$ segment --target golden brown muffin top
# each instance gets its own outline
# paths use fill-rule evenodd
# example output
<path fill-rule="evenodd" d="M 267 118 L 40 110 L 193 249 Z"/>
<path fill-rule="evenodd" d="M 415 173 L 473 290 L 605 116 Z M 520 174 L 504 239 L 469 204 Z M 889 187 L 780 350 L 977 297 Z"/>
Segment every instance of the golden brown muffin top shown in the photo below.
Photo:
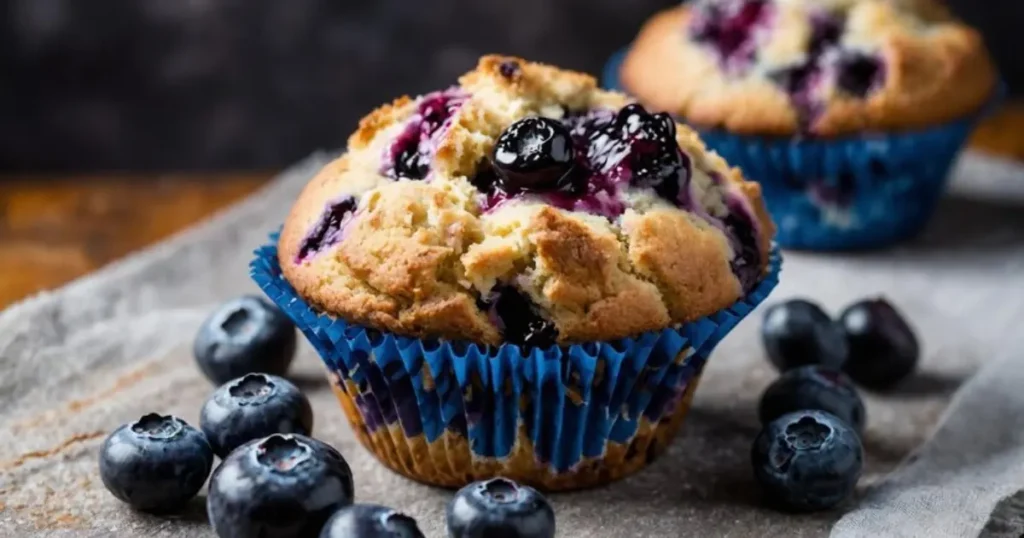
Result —
<path fill-rule="evenodd" d="M 486 56 L 452 88 L 415 98 L 403 97 L 368 114 L 349 140 L 347 152 L 310 181 L 291 210 L 278 245 L 283 274 L 303 298 L 321 310 L 358 324 L 409 336 L 438 337 L 492 344 L 507 342 L 539 346 L 621 338 L 699 318 L 731 305 L 764 276 L 774 229 L 761 200 L 759 188 L 705 147 L 691 130 L 672 121 L 666 114 L 651 114 L 622 95 L 599 90 L 593 77 L 511 57 Z"/>

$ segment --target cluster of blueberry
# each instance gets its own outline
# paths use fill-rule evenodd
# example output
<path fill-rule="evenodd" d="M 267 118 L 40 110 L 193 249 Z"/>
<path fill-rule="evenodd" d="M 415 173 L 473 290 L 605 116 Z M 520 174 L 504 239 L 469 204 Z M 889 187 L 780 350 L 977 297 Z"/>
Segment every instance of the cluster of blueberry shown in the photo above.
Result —
<path fill-rule="evenodd" d="M 853 492 L 862 469 L 863 451 L 861 440 L 865 424 L 865 409 L 854 383 L 879 391 L 893 387 L 913 372 L 919 358 L 919 345 L 913 330 L 895 308 L 883 298 L 860 301 L 846 308 L 837 320 L 833 320 L 819 305 L 798 299 L 772 306 L 766 312 L 762 329 L 762 337 L 769 359 L 783 373 L 763 394 L 758 412 L 764 428 L 753 442 L 752 455 L 755 476 L 767 493 L 767 498 L 789 510 L 820 510 L 837 505 Z"/>
<path fill-rule="evenodd" d="M 295 356 L 296 329 L 281 311 L 262 299 L 249 296 L 226 302 L 210 316 L 200 329 L 193 348 L 198 366 L 211 381 L 220 385 L 202 406 L 198 430 L 178 417 L 151 413 L 112 432 L 100 448 L 99 469 L 102 482 L 116 498 L 143 512 L 166 513 L 179 510 L 195 497 L 210 476 L 207 510 L 210 523 L 220 538 L 383 538 L 423 538 L 415 519 L 383 505 L 355 504 L 352 471 L 343 456 L 330 445 L 310 437 L 314 415 L 309 401 L 295 385 L 283 378 Z M 534 489 L 500 478 L 468 485 L 453 498 L 446 513 L 450 536 L 457 538 L 500 536 L 528 538 L 553 538 L 555 514 L 546 499 Z M 215 455 L 223 460 L 210 478 Z"/>

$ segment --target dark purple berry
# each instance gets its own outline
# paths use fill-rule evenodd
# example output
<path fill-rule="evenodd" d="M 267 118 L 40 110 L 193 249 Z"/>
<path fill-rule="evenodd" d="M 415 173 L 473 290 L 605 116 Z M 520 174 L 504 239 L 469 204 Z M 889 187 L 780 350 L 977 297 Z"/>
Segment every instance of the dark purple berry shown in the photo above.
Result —
<path fill-rule="evenodd" d="M 856 196 L 856 176 L 851 172 L 845 171 L 839 173 L 835 178 L 834 182 L 819 181 L 814 183 L 809 186 L 809 194 L 816 203 L 840 207 L 847 207 L 852 204 Z"/>
<path fill-rule="evenodd" d="M 557 120 L 540 117 L 530 117 L 518 121 L 509 126 L 498 138 L 492 157 L 495 170 L 500 177 L 504 189 L 509 192 L 525 191 L 530 192 L 538 192 L 564 189 L 570 186 L 567 177 L 574 164 L 574 153 L 573 142 L 568 129 Z"/>
<path fill-rule="evenodd" d="M 249 373 L 263 372 L 283 376 L 287 371 L 295 355 L 297 340 L 296 330 L 290 319 L 274 305 L 259 297 L 253 296 L 244 296 L 225 303 L 218 307 L 202 325 L 195 339 L 193 349 L 197 364 L 208 379 L 218 386 Z"/>
<path fill-rule="evenodd" d="M 165 512 L 180 509 L 200 491 L 210 473 L 214 455 L 203 434 L 179 418 L 154 414 L 147 414 L 134 423 L 123 425 L 107 437 L 100 450 L 99 459 L 99 471 L 102 482 L 115 497 L 138 510 L 156 512 Z"/>
<path fill-rule="evenodd" d="M 684 161 L 685 157 L 677 146 L 675 121 L 666 113 L 649 114 L 640 104 L 630 104 L 620 110 L 613 121 L 591 132 L 589 139 L 588 157 L 594 169 L 614 173 L 621 177 L 627 177 L 631 186 L 653 189 L 663 198 L 674 204 L 679 204 L 680 189 L 687 179 L 687 170 Z"/>
<path fill-rule="evenodd" d="M 347 197 L 327 204 L 323 213 L 310 230 L 300 244 L 299 250 L 296 257 L 296 263 L 300 263 L 316 253 L 337 243 L 341 240 L 342 230 L 345 224 L 349 221 L 357 206 L 357 200 L 352 197 Z"/>
<path fill-rule="evenodd" d="M 495 478 L 487 481 L 476 482 L 461 489 L 447 506 L 446 517 L 448 530 L 450 538 L 553 538 L 555 534 L 555 516 L 552 508 L 544 496 L 532 488 L 523 486 L 504 478 Z"/>
<path fill-rule="evenodd" d="M 247 375 L 229 382 L 219 388 L 208 398 L 201 411 L 200 426 L 218 457 L 225 458 L 233 450 L 244 443 L 276 433 L 294 433 L 310 435 L 313 425 L 313 413 L 309 401 L 295 385 L 280 377 L 260 373 Z"/>
<path fill-rule="evenodd" d="M 769 359 L 781 372 L 807 365 L 818 365 L 837 370 L 842 368 L 847 359 L 849 352 L 846 336 L 839 324 L 835 322 L 817 305 L 805 300 L 795 299 L 769 307 L 765 314 L 761 330 L 762 338 Z"/>
<path fill-rule="evenodd" d="M 506 60 L 499 65 L 499 71 L 502 76 L 509 79 L 513 78 L 521 72 L 521 67 L 518 61 L 512 60 Z"/>
<path fill-rule="evenodd" d="M 321 531 L 319 538 L 424 538 L 423 534 L 413 518 L 390 508 L 377 505 L 364 505 L 356 504 L 341 509 L 334 514 Z"/>
<path fill-rule="evenodd" d="M 511 286 L 502 286 L 494 291 L 492 300 L 489 304 L 491 318 L 502 334 L 504 341 L 526 347 L 546 348 L 555 344 L 558 336 L 558 330 L 553 322 L 542 317 L 538 308 L 531 299 L 517 289 Z"/>
<path fill-rule="evenodd" d="M 407 135 L 402 135 L 398 142 L 401 146 L 394 156 L 394 162 L 391 175 L 396 178 L 413 179 L 423 179 L 429 171 L 429 160 L 419 152 L 419 140 L 413 136 L 419 133 L 411 133 Z"/>
<path fill-rule="evenodd" d="M 734 0 L 725 2 L 719 1 L 709 1 L 702 3 L 696 12 L 690 30 L 692 38 L 698 42 L 707 43 L 714 48 L 723 62 L 728 63 L 738 60 L 747 61 L 752 59 L 757 49 L 752 44 L 754 32 L 758 25 L 763 23 L 768 10 L 768 2 L 764 0 Z"/>
<path fill-rule="evenodd" d="M 272 538 L 317 537 L 331 515 L 339 509 L 352 504 L 354 496 L 352 475 L 348 464 L 338 451 L 323 442 L 297 434 L 275 434 L 263 439 L 252 441 L 236 449 L 217 467 L 210 482 L 207 506 L 208 519 L 219 538 Z"/>
<path fill-rule="evenodd" d="M 630 146 L 627 161 L 631 174 L 630 182 L 632 186 L 653 188 L 662 197 L 675 204 L 678 200 L 683 164 L 682 155 L 677 143 L 675 121 L 666 113 L 649 114 L 644 108 L 637 104 L 632 104 L 622 109 L 617 116 L 615 126 L 620 129 Z"/>
<path fill-rule="evenodd" d="M 761 273 L 761 252 L 759 246 L 759 238 L 754 227 L 754 218 L 743 202 L 736 197 L 731 195 L 726 197 L 726 203 L 729 213 L 722 221 L 728 236 L 733 244 L 735 255 L 729 265 L 736 276 L 745 292 L 751 291 L 760 279 Z"/>
<path fill-rule="evenodd" d="M 860 98 L 864 98 L 872 91 L 881 85 L 881 80 L 884 73 L 881 63 L 876 57 L 859 53 L 852 53 L 841 56 L 836 67 L 836 83 L 839 89 L 852 96 Z"/>
<path fill-rule="evenodd" d="M 863 403 L 852 381 L 844 373 L 817 366 L 805 366 L 785 372 L 768 387 L 762 396 L 759 408 L 760 421 L 765 425 L 784 415 L 797 411 L 810 410 L 817 410 L 831 413 L 845 422 L 859 434 L 863 431 L 866 413 Z"/>
<path fill-rule="evenodd" d="M 807 91 L 814 76 L 818 75 L 820 71 L 816 65 L 812 63 L 803 63 L 779 69 L 774 71 L 769 74 L 769 78 L 779 86 L 793 98 Z"/>
<path fill-rule="evenodd" d="M 762 487 L 769 502 L 785 510 L 802 511 L 824 510 L 836 506 L 851 495 L 860 476 L 863 464 L 863 448 L 858 434 L 843 421 L 831 414 L 819 411 L 807 410 L 784 415 L 765 426 L 754 441 L 751 457 L 755 477 Z"/>
<path fill-rule="evenodd" d="M 915 370 L 920 354 L 920 347 L 914 331 L 895 307 L 883 298 L 877 298 L 856 302 L 841 313 L 840 320 L 851 351 L 843 369 L 857 382 L 872 389 L 884 389 L 892 387 L 909 376 Z"/>
<path fill-rule="evenodd" d="M 676 139 L 676 124 L 667 113 L 650 114 L 641 105 L 633 104 L 616 111 L 604 109 L 568 113 L 560 122 L 543 118 L 528 118 L 514 124 L 500 138 L 490 163 L 480 167 L 470 182 L 487 196 L 482 200 L 483 209 L 488 210 L 524 192 L 532 192 L 548 205 L 572 211 L 581 211 L 614 219 L 625 211 L 627 205 L 621 193 L 627 184 L 637 188 L 648 188 L 675 205 L 684 207 L 688 202 L 689 159 L 679 148 Z M 568 140 L 565 152 L 549 152 L 546 143 L 529 142 L 533 140 L 547 141 L 556 139 L 561 149 L 563 140 Z M 524 147 L 544 149 L 538 153 L 522 151 Z M 534 157 L 522 164 L 520 155 L 525 154 Z"/>
<path fill-rule="evenodd" d="M 811 17 L 812 30 L 808 47 L 808 55 L 816 59 L 829 49 L 835 47 L 839 42 L 844 30 L 845 22 L 844 20 L 829 13 L 818 13 Z"/>

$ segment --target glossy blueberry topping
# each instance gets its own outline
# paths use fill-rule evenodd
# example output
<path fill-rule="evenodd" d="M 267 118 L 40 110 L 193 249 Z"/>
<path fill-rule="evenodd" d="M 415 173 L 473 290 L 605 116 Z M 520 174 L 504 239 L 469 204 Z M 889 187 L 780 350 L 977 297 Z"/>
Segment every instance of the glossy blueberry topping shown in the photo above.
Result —
<path fill-rule="evenodd" d="M 813 365 L 798 368 L 785 372 L 765 390 L 760 402 L 759 415 L 762 424 L 766 425 L 782 416 L 793 412 L 805 410 L 817 410 L 831 413 L 842 420 L 859 434 L 863 431 L 866 417 L 865 408 L 853 382 L 848 376 L 839 371 Z"/>
<path fill-rule="evenodd" d="M 453 538 L 555 538 L 555 518 L 554 511 L 545 497 L 534 489 L 504 478 L 495 478 L 490 480 L 473 483 L 458 491 L 447 507 L 446 518 L 449 536 Z"/>
<path fill-rule="evenodd" d="M 755 287 L 761 276 L 761 252 L 759 246 L 759 238 L 753 224 L 754 219 L 746 205 L 734 196 L 726 196 L 726 203 L 729 213 L 722 221 L 727 235 L 732 243 L 735 253 L 730 265 L 745 292 L 749 292 Z"/>
<path fill-rule="evenodd" d="M 820 12 L 813 15 L 810 20 L 812 29 L 809 43 L 808 44 L 808 55 L 816 59 L 820 57 L 827 51 L 837 46 L 845 29 L 845 20 L 829 13 Z"/>
<path fill-rule="evenodd" d="M 200 414 L 200 426 L 218 457 L 225 458 L 233 450 L 244 443 L 276 433 L 296 433 L 308 435 L 312 432 L 313 414 L 309 401 L 294 384 L 280 377 L 260 373 L 247 375 L 229 382 L 217 389 L 206 401 Z"/>
<path fill-rule="evenodd" d="M 512 124 L 498 137 L 492 156 L 493 167 L 501 182 L 501 189 L 508 193 L 552 191 L 556 190 L 575 191 L 575 185 L 571 180 L 570 173 L 574 165 L 574 152 L 573 141 L 568 129 L 558 120 L 540 117 L 528 117 Z"/>
<path fill-rule="evenodd" d="M 434 153 L 437 142 L 447 129 L 450 123 L 450 119 L 458 110 L 466 100 L 466 96 L 461 90 L 453 88 L 423 96 L 418 103 L 416 112 L 408 121 L 404 129 L 388 150 L 384 173 L 392 178 L 423 179 L 429 174 L 430 161 Z"/>
<path fill-rule="evenodd" d="M 209 475 L 213 461 L 213 453 L 203 434 L 177 417 L 154 414 L 145 415 L 135 422 L 121 426 L 107 437 L 100 450 L 99 469 L 101 479 L 106 488 L 117 498 L 138 510 L 156 512 L 174 511 L 182 507 L 199 492 Z"/>
<path fill-rule="evenodd" d="M 707 44 L 712 48 L 727 71 L 738 71 L 747 68 L 756 56 L 756 31 L 761 28 L 767 26 L 771 11 L 768 0 L 728 0 L 726 1 L 706 1 L 700 4 L 695 11 L 689 27 L 691 38 L 698 42 Z"/>
<path fill-rule="evenodd" d="M 859 436 L 851 427 L 833 415 L 820 411 L 806 410 L 784 415 L 766 425 L 754 442 L 751 458 L 755 477 L 764 490 L 766 499 L 784 510 L 809 511 L 828 509 L 840 503 L 851 495 L 860 476 L 863 464 L 863 450 Z"/>
<path fill-rule="evenodd" d="M 841 313 L 840 320 L 850 348 L 850 355 L 845 365 L 846 372 L 856 381 L 866 387 L 877 389 L 890 388 L 909 376 L 915 370 L 920 354 L 920 347 L 914 331 L 905 319 L 893 305 L 883 298 L 875 298 L 858 302 L 848 307 Z"/>
<path fill-rule="evenodd" d="M 620 191 L 626 187 L 650 188 L 674 204 L 683 206 L 687 201 L 685 195 L 689 177 L 689 160 L 679 149 L 675 139 L 675 123 L 666 113 L 650 114 L 639 105 L 629 105 L 618 111 L 596 110 L 581 114 L 570 114 L 559 122 L 567 129 L 572 142 L 572 168 L 567 170 L 564 165 L 545 167 L 546 172 L 529 182 L 548 186 L 547 192 L 530 192 L 505 186 L 500 164 L 482 167 L 472 182 L 485 194 L 484 209 L 488 210 L 524 194 L 536 195 L 551 206 L 590 213 L 613 219 L 624 213 L 626 206 Z M 556 120 L 542 119 L 544 125 L 553 125 Z M 528 121 L 534 124 L 538 118 L 529 118 L 513 125 Z M 557 181 L 552 179 L 562 173 Z"/>
<path fill-rule="evenodd" d="M 353 197 L 346 197 L 339 200 L 327 203 L 321 216 L 312 227 L 301 243 L 296 258 L 296 263 L 301 263 L 317 253 L 338 243 L 342 239 L 344 226 L 349 222 L 357 207 L 357 200 Z"/>
<path fill-rule="evenodd" d="M 761 331 L 763 344 L 770 360 L 781 372 L 802 366 L 817 364 L 836 370 L 841 369 L 847 359 L 849 352 L 846 336 L 839 324 L 834 321 L 817 304 L 801 299 L 796 299 L 770 306 L 765 313 Z"/>
<path fill-rule="evenodd" d="M 339 510 L 328 520 L 318 538 L 424 538 L 424 535 L 413 518 L 395 510 L 384 506 L 355 504 Z"/>
<path fill-rule="evenodd" d="M 193 350 L 196 363 L 207 378 L 217 386 L 247 374 L 261 372 L 276 375 L 284 375 L 290 366 L 296 352 L 297 336 L 295 327 L 287 315 L 271 303 L 258 296 L 242 296 L 222 304 L 203 322 L 194 341 Z"/>
<path fill-rule="evenodd" d="M 208 517 L 216 535 L 221 538 L 272 538 L 317 537 L 330 516 L 339 509 L 352 504 L 354 492 L 351 470 L 342 455 L 331 446 L 305 436 L 276 434 L 265 438 L 252 441 L 236 449 L 221 464 L 211 478 L 207 500 Z"/>
<path fill-rule="evenodd" d="M 535 303 L 526 295 L 513 286 L 500 286 L 491 293 L 490 300 L 483 302 L 491 322 L 501 331 L 504 341 L 526 347 L 546 348 L 555 344 L 558 337 L 558 330 L 553 322 L 544 318 Z"/>

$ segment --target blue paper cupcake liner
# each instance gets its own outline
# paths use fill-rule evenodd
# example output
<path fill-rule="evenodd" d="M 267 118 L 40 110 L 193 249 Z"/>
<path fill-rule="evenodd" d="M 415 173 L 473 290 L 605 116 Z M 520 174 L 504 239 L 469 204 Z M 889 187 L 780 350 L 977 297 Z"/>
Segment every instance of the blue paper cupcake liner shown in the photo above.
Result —
<path fill-rule="evenodd" d="M 776 241 L 782 247 L 815 250 L 842 250 L 884 247 L 912 237 L 922 230 L 933 213 L 946 185 L 951 168 L 977 122 L 993 110 L 1005 91 L 1001 86 L 991 101 L 976 114 L 922 130 L 888 133 L 866 133 L 862 135 L 831 139 L 761 137 L 735 134 L 720 130 L 698 130 L 705 144 L 762 186 L 765 202 L 778 227 Z M 618 74 L 626 51 L 620 51 L 611 57 L 603 70 L 602 83 L 607 89 L 622 90 Z"/>
<path fill-rule="evenodd" d="M 474 344 L 403 337 L 357 326 L 313 310 L 282 276 L 278 260 L 275 233 L 268 244 L 256 250 L 249 273 L 265 294 L 290 316 L 319 353 L 334 380 L 342 403 L 350 402 L 348 417 L 361 441 L 388 466 L 412 478 L 454 488 L 489 473 L 515 477 L 551 489 L 573 489 L 584 484 L 557 482 L 558 475 L 569 474 L 586 464 L 598 469 L 607 453 L 618 446 L 630 450 L 641 429 L 649 437 L 654 425 L 667 424 L 693 387 L 714 346 L 770 293 L 777 283 L 782 258 L 776 249 L 772 253 L 769 274 L 744 298 L 724 310 L 685 325 L 622 340 L 525 351 L 514 345 L 484 347 Z M 597 481 L 616 476 L 615 470 L 604 469 Z"/>

